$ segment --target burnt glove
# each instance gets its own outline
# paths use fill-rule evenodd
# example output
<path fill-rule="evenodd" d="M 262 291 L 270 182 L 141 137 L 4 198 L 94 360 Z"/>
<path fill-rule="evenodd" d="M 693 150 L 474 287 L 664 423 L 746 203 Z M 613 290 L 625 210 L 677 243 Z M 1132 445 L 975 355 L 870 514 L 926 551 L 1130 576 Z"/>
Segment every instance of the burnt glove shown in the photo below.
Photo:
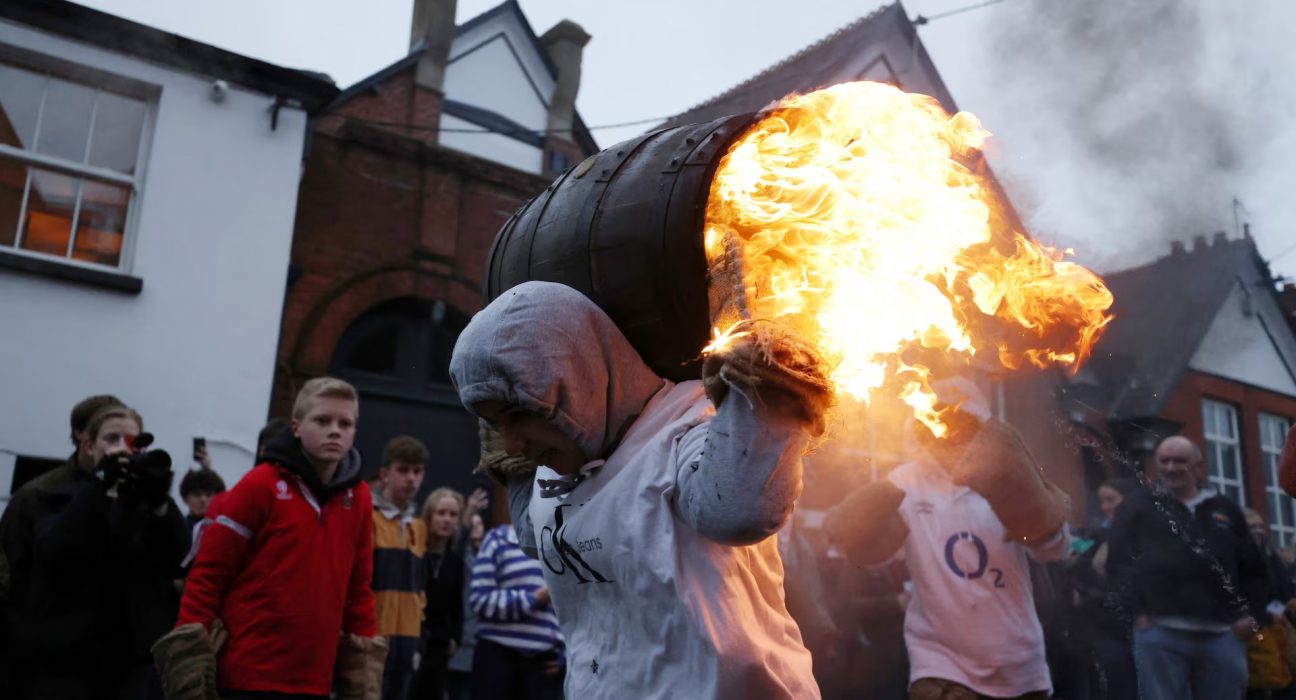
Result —
<path fill-rule="evenodd" d="M 956 484 L 970 487 L 986 499 L 1006 530 L 1006 538 L 1032 545 L 1040 543 L 1057 534 L 1070 513 L 1070 498 L 1047 478 L 1016 429 L 998 420 L 992 419 L 983 423 L 964 448 L 957 460 L 948 470 L 952 481 Z"/>
<path fill-rule="evenodd" d="M 767 416 L 776 413 L 793 418 L 807 426 L 812 436 L 819 436 L 825 431 L 827 414 L 835 399 L 834 391 L 824 372 L 826 362 L 815 347 L 772 324 L 763 324 L 751 334 L 737 338 L 706 356 L 702 370 L 702 379 L 705 391 L 718 410 L 722 407 L 732 387 L 741 390 L 748 400 L 761 406 Z"/>
<path fill-rule="evenodd" d="M 335 664 L 335 690 L 334 697 L 338 700 L 381 700 L 384 668 L 389 645 L 386 639 L 381 637 L 364 637 L 351 633 L 344 633 L 340 638 L 338 652 Z"/>
<path fill-rule="evenodd" d="M 189 623 L 178 627 L 162 637 L 152 646 L 151 650 L 165 696 L 169 700 L 219 700 L 217 689 L 217 657 L 227 635 L 220 620 L 214 620 L 209 631 L 200 623 Z"/>
<path fill-rule="evenodd" d="M 750 388 L 727 383 L 724 398 L 712 420 L 695 427 L 682 438 L 678 449 L 676 505 L 681 518 L 702 535 L 718 543 L 735 546 L 755 544 L 777 532 L 791 515 L 802 487 L 802 457 L 808 445 L 811 427 L 803 416 L 768 402 L 753 400 Z"/>
<path fill-rule="evenodd" d="M 537 466 L 535 462 L 521 455 L 509 455 L 505 450 L 502 437 L 485 420 L 479 420 L 479 438 L 481 447 L 478 468 L 506 489 L 511 518 L 522 550 L 533 559 L 539 557 L 529 511 L 529 506 L 533 490 Z"/>
<path fill-rule="evenodd" d="M 857 489 L 829 511 L 825 520 L 824 529 L 830 541 L 840 546 L 851 561 L 863 565 L 872 565 L 886 561 L 903 545 L 910 532 L 899 513 L 899 507 L 906 496 L 904 492 L 888 480 L 883 479 L 869 483 Z"/>

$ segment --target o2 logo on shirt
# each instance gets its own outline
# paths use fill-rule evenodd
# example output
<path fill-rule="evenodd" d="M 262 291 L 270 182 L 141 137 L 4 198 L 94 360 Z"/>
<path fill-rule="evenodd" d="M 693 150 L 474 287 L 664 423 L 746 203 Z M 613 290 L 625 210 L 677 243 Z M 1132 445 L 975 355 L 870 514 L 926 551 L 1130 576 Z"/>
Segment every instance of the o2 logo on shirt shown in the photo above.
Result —
<path fill-rule="evenodd" d="M 994 577 L 993 588 L 1006 588 L 1003 579 L 1003 571 L 998 568 L 988 568 L 988 550 L 984 542 L 976 534 L 966 531 L 961 531 L 949 537 L 945 544 L 944 555 L 947 566 L 959 579 L 972 580 L 980 579 L 989 571 Z M 969 543 L 975 552 L 976 557 L 974 566 L 969 569 L 955 557 L 957 551 L 968 549 L 966 545 L 960 546 L 961 543 Z"/>

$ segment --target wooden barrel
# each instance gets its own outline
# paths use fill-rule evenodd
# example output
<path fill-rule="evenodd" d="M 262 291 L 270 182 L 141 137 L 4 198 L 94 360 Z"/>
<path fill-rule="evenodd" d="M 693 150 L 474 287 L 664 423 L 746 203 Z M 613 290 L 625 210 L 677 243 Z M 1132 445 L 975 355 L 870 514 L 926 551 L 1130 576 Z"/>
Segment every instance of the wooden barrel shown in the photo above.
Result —
<path fill-rule="evenodd" d="M 565 172 L 542 193 L 518 210 L 498 233 L 490 251 L 484 293 L 488 302 L 513 286 L 532 279 L 562 283 L 585 293 L 611 317 L 650 367 L 661 376 L 677 381 L 698 378 L 698 355 L 710 337 L 707 266 L 703 244 L 703 226 L 707 199 L 715 169 L 731 142 L 751 123 L 754 115 L 747 114 L 653 132 L 612 146 Z"/>

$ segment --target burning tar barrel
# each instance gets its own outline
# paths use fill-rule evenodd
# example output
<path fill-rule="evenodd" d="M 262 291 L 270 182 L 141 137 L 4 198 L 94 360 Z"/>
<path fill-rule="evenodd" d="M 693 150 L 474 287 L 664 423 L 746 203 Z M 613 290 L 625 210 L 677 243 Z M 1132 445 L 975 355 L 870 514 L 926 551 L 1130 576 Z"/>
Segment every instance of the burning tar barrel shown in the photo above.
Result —
<path fill-rule="evenodd" d="M 649 133 L 604 150 L 569 170 L 510 219 L 497 236 L 489 253 L 485 295 L 488 302 L 519 283 L 532 280 L 559 282 L 583 292 L 608 314 L 655 372 L 676 381 L 698 378 L 697 360 L 711 333 L 708 305 L 707 261 L 703 245 L 704 215 L 714 172 L 728 145 L 752 122 L 749 114 Z"/>
<path fill-rule="evenodd" d="M 678 381 L 698 377 L 698 356 L 746 336 L 765 349 L 773 336 L 796 338 L 814 349 L 836 391 L 863 402 L 878 394 L 900 401 L 938 436 L 945 431 L 930 380 L 978 364 L 998 372 L 1056 365 L 1079 366 L 1110 319 L 1111 294 L 1095 274 L 1013 228 L 985 171 L 980 148 L 989 134 L 972 114 L 947 114 L 934 99 L 880 83 L 855 82 L 790 97 L 757 115 L 742 115 L 651 133 L 603 151 L 573 168 L 517 213 L 501 230 L 491 250 L 485 291 L 488 300 L 529 279 L 559 282 L 580 290 L 605 310 L 656 373 Z"/>

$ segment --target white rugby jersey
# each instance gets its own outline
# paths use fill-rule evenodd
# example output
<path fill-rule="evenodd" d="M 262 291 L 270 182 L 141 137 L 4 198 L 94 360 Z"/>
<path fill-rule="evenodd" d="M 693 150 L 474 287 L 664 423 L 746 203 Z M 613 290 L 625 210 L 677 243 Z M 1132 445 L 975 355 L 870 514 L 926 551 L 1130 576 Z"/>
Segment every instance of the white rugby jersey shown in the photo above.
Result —
<path fill-rule="evenodd" d="M 820 696 L 812 671 L 812 661 L 783 599 L 783 570 L 775 536 L 749 546 L 725 546 L 707 539 L 676 516 L 677 465 L 686 465 L 704 449 L 711 405 L 697 380 L 664 389 L 653 398 L 610 457 L 565 493 L 546 493 L 545 485 L 565 479 L 546 467 L 539 467 L 529 511 L 539 548 L 539 557 L 567 644 L 566 697 L 659 700 L 682 698 L 778 698 L 817 700 Z"/>
<path fill-rule="evenodd" d="M 897 467 L 886 477 L 906 494 L 898 512 L 909 529 L 904 552 L 915 590 L 905 616 L 905 637 L 911 664 L 910 682 L 926 677 L 955 681 L 983 695 L 1013 697 L 1030 692 L 1052 689 L 1046 661 L 1042 629 L 1035 612 L 1027 555 L 1044 562 L 1062 559 L 1069 550 L 1069 536 L 1065 529 L 1052 539 L 1032 549 L 1005 540 L 1005 530 L 987 501 L 972 489 L 953 484 L 943 469 L 931 461 L 915 461 Z"/>

